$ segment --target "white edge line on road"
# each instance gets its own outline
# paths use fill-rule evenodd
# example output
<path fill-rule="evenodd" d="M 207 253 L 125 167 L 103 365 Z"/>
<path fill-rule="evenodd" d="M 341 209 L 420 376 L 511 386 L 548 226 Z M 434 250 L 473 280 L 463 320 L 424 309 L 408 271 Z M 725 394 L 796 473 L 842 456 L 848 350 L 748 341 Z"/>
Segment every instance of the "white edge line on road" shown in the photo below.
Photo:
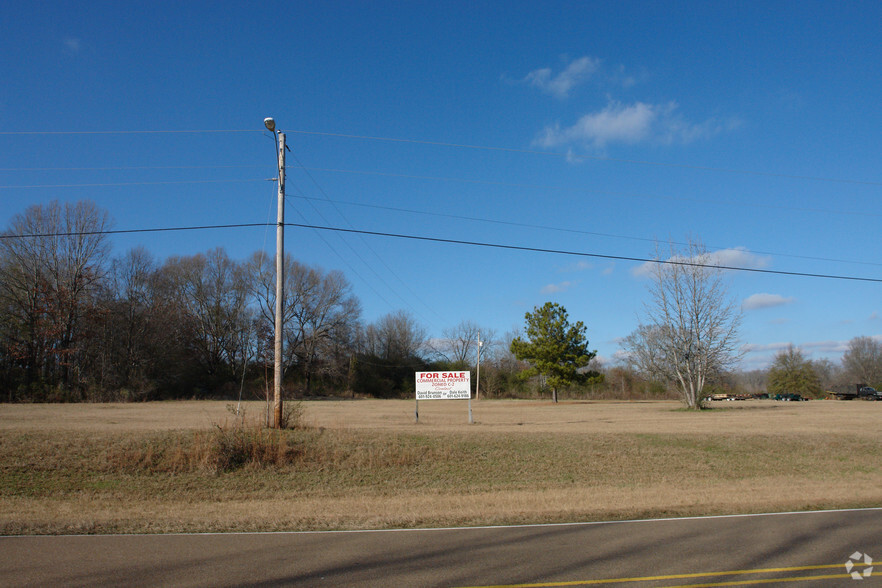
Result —
<path fill-rule="evenodd" d="M 0 539 L 14 538 L 89 537 L 170 537 L 181 536 L 292 535 L 353 534 L 455 531 L 548 528 L 578 526 L 592 526 L 626 524 L 670 522 L 738 518 L 788 516 L 875 511 L 882 511 L 882 507 L 866 507 L 868 508 L 834 509 L 811 511 L 798 511 L 736 514 L 662 518 L 658 519 L 645 519 L 571 522 L 565 523 L 544 523 L 513 525 L 501 525 L 425 528 L 359 529 L 345 530 L 303 531 L 277 531 L 178 533 L 139 533 L 117 534 L 81 534 L 59 535 L 0 535 Z"/>

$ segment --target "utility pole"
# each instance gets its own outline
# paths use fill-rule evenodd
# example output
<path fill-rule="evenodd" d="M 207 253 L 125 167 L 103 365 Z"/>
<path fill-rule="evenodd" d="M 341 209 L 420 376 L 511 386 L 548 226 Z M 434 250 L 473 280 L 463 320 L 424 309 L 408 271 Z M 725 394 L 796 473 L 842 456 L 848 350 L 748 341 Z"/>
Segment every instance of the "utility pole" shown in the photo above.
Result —
<path fill-rule="evenodd" d="M 277 155 L 278 173 L 277 235 L 276 250 L 276 275 L 274 353 L 273 428 L 281 428 L 282 422 L 282 381 L 283 373 L 282 366 L 283 344 L 284 280 L 284 208 L 285 186 L 285 146 L 286 134 L 275 130 L 275 122 L 271 117 L 264 120 L 265 126 L 277 137 L 278 151 Z"/>
<path fill-rule="evenodd" d="M 478 339 L 477 343 L 478 351 L 476 383 L 476 391 L 475 396 L 477 400 L 479 398 L 480 388 L 480 372 L 481 356 L 483 343 L 481 340 L 480 330 L 478 333 Z"/>

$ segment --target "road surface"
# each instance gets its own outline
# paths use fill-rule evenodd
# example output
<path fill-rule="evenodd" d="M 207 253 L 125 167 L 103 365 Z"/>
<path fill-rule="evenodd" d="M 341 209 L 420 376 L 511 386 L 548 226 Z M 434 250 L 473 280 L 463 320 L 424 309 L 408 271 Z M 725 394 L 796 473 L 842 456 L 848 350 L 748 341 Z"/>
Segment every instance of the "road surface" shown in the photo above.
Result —
<path fill-rule="evenodd" d="M 237 585 L 368 586 L 563 586 L 745 586 L 756 585 L 882 587 L 882 564 L 871 571 L 863 556 L 882 558 L 882 509 L 517 527 L 312 533 L 95 536 L 33 536 L 0 538 L 0 586 L 233 586 Z M 845 563 L 853 560 L 852 572 L 861 575 L 860 584 L 847 573 Z"/>

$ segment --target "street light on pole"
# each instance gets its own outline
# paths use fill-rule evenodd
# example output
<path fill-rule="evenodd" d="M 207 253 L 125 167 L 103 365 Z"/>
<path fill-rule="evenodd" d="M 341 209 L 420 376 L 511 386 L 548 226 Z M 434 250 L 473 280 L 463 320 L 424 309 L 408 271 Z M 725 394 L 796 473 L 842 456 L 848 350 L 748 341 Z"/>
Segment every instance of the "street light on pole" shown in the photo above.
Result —
<path fill-rule="evenodd" d="M 274 327 L 274 359 L 273 412 L 272 427 L 281 429 L 282 419 L 282 357 L 283 345 L 282 341 L 283 327 L 284 292 L 284 210 L 285 184 L 285 133 L 277 132 L 274 118 L 265 118 L 264 123 L 267 129 L 271 132 L 276 140 L 277 152 L 278 186 L 276 264 L 276 289 Z"/>

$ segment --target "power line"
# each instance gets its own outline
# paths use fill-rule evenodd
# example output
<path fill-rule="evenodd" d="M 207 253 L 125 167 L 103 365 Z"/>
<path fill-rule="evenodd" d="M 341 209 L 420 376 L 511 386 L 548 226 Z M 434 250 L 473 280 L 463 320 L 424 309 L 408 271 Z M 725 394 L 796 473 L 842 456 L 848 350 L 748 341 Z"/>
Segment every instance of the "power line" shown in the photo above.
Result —
<path fill-rule="evenodd" d="M 484 242 L 462 240 L 384 232 L 372 231 L 296 223 L 285 223 L 286 226 L 324 231 L 340 232 L 419 241 L 473 246 L 518 251 L 594 258 L 610 260 L 710 268 L 714 269 L 795 277 L 856 281 L 874 283 L 882 283 L 882 278 L 763 269 L 682 261 L 656 259 L 523 246 Z M 39 238 L 74 236 L 123 234 L 157 232 L 241 228 L 267 226 L 267 223 L 241 223 L 239 224 L 191 226 L 139 229 L 130 229 L 13 235 L 9 234 L 0 234 L 0 239 Z"/>
<path fill-rule="evenodd" d="M 218 130 L 116 130 L 94 131 L 0 131 L 0 135 L 108 135 L 158 134 L 211 134 L 234 133 L 263 133 L 263 130 L 251 129 L 222 129 Z"/>
<path fill-rule="evenodd" d="M 388 211 L 455 219 L 518 227 L 546 230 L 569 233 L 654 243 L 658 242 L 658 239 L 613 234 L 536 224 L 468 216 L 395 207 L 337 200 L 336 202 L 341 204 Z M 882 266 L 882 263 L 868 262 L 862 261 L 799 255 L 757 250 L 749 250 L 758 254 L 809 260 L 876 266 Z M 301 199 L 324 201 L 321 199 L 304 196 L 293 196 Z M 671 241 L 674 245 L 687 245 L 687 243 Z M 727 247 L 707 245 L 711 248 L 723 249 Z"/>
<path fill-rule="evenodd" d="M 333 200 L 325 195 L 325 199 L 311 198 L 304 195 L 292 197 L 300 199 L 323 201 L 377 209 L 490 223 L 597 236 L 649 242 L 655 242 L 656 239 L 595 232 L 551 226 L 449 214 L 429 212 L 403 208 L 368 204 L 349 201 Z M 193 180 L 136 182 L 22 185 L 0 185 L 0 189 L 47 189 L 93 187 L 109 187 L 238 183 L 263 182 L 267 179 L 227 179 L 223 180 Z M 302 170 L 324 171 L 343 173 L 350 173 L 448 181 L 455 181 L 506 186 L 577 191 L 620 196 L 652 198 L 664 198 L 650 195 L 640 195 L 603 191 L 579 190 L 553 186 L 531 185 L 464 179 L 397 174 L 321 168 L 307 168 L 301 165 Z M 754 253 L 801 259 L 876 266 L 882 264 L 862 261 L 799 255 L 758 250 Z M 871 212 L 856 212 L 779 206 L 775 205 L 759 205 L 736 203 L 740 206 L 751 206 L 765 208 L 775 208 L 827 214 L 859 215 L 864 216 L 882 216 Z M 182 167 L 81 168 L 85 169 L 196 169 L 214 167 L 263 167 L 261 166 L 180 166 Z M 699 199 L 667 198 L 673 200 L 681 200 L 703 202 Z M 79 169 L 77 168 L 55 168 L 59 169 Z M 314 178 L 308 174 L 314 183 Z"/>
<path fill-rule="evenodd" d="M 309 170 L 337 173 L 345 173 L 443 181 L 449 181 L 536 189 L 573 191 L 605 195 L 705 203 L 710 202 L 699 199 L 680 198 L 618 192 L 579 189 L 556 186 L 499 182 L 483 180 L 428 176 L 326 168 L 307 168 L 301 164 L 301 168 L 321 190 Z M 332 204 L 336 203 L 369 208 L 498 224 L 597 236 L 649 242 L 655 243 L 656 239 L 587 231 L 550 226 L 431 212 L 402 208 L 331 199 L 325 194 L 325 199 L 311 198 L 304 195 L 292 197 L 307 200 L 327 201 Z M 0 189 L 46 189 L 96 187 L 111 187 L 190 184 L 233 183 L 250 183 L 267 181 L 264 179 L 229 179 L 225 180 L 191 180 L 169 181 L 26 185 L 0 185 Z M 736 202 L 714 201 L 713 204 L 727 204 L 760 208 L 768 208 L 825 214 L 864 216 L 882 216 L 868 211 L 857 212 L 838 210 Z M 143 167 L 74 168 L 0 168 L 0 171 L 82 170 L 191 169 L 227 168 L 245 168 L 266 167 L 249 165 L 245 166 L 181 166 Z M 798 255 L 758 250 L 754 253 L 799 259 L 868 265 L 882 265 L 878 263 L 832 258 Z"/>
<path fill-rule="evenodd" d="M 824 177 L 719 167 L 619 158 L 581 154 L 578 158 L 604 162 L 625 163 L 635 165 L 676 168 L 734 174 L 836 183 L 876 186 L 882 186 L 882 181 L 873 181 Z M 288 130 L 287 133 L 316 136 L 383 142 L 433 146 L 463 149 L 528 154 L 559 158 L 569 158 L 572 154 L 533 149 L 467 144 L 406 138 L 301 130 Z M 204 130 L 118 130 L 96 131 L 0 131 L 0 135 L 13 136 L 42 135 L 138 135 L 161 134 L 212 134 L 235 133 L 264 133 L 260 129 L 206 129 Z"/>
<path fill-rule="evenodd" d="M 0 171 L 7 172 L 24 172 L 47 171 L 122 171 L 145 170 L 181 170 L 204 169 L 247 169 L 264 168 L 268 166 L 264 165 L 225 165 L 220 164 L 216 165 L 188 166 L 116 166 L 94 167 L 38 167 L 16 168 L 0 168 Z"/>
<path fill-rule="evenodd" d="M 341 261 L 359 279 L 390 308 L 393 306 L 377 289 L 356 270 L 346 257 L 339 253 L 335 247 L 326 239 L 322 233 L 318 231 L 314 231 L 319 238 Z M 295 212 L 306 222 L 306 218 L 301 211 L 295 208 Z M 351 246 L 341 237 L 343 241 L 357 257 L 358 255 Z M 286 200 L 290 197 L 286 193 Z M 295 184 L 294 188 L 299 190 Z M 360 261 L 365 262 L 359 257 Z M 287 222 L 284 226 L 288 226 Z"/>
<path fill-rule="evenodd" d="M 439 314 L 418 295 L 386 262 L 370 245 L 361 235 L 359 238 L 364 245 L 386 269 L 404 288 L 407 292 L 433 313 L 436 317 L 441 318 Z M 350 228 L 355 228 L 352 224 L 313 176 L 308 169 L 304 166 L 295 153 L 292 152 L 292 156 L 303 171 L 322 195 L 325 201 L 329 203 Z M 372 264 L 367 264 L 353 248 L 353 251 L 360 260 L 393 292 L 397 293 L 373 268 Z M 307 198 L 314 211 L 326 222 L 327 221 L 318 209 L 310 203 L 312 199 Z M 417 314 L 423 316 L 405 300 L 403 296 L 398 295 L 401 300 Z M 428 322 L 433 323 L 430 319 Z"/>
<path fill-rule="evenodd" d="M 539 190 L 550 190 L 593 194 L 609 196 L 658 200 L 666 200 L 680 202 L 692 202 L 702 204 L 721 204 L 740 207 L 763 208 L 825 214 L 834 214 L 854 216 L 882 216 L 882 214 L 864 211 L 851 211 L 790 206 L 770 204 L 760 204 L 720 200 L 705 200 L 698 198 L 691 198 L 634 193 L 604 190 L 593 190 L 560 186 L 536 184 L 530 184 L 438 176 L 426 176 L 386 172 L 325 168 L 309 168 L 315 171 L 334 173 L 352 174 L 411 179 L 466 183 L 514 188 L 523 188 Z"/>
<path fill-rule="evenodd" d="M 521 251 L 587 257 L 621 261 L 626 261 L 697 267 L 705 267 L 716 269 L 787 276 L 860 281 L 882 283 L 882 278 L 875 278 L 801 272 L 794 272 L 720 265 L 716 264 L 703 264 L 694 262 L 665 260 L 624 256 L 581 252 L 492 243 L 390 233 L 310 225 L 298 225 L 291 222 L 290 226 L 298 226 L 302 228 L 307 228 L 364 234 L 369 235 L 432 242 L 476 246 Z"/>
<path fill-rule="evenodd" d="M 0 234 L 0 240 L 61 237 L 82 236 L 127 234 L 142 233 L 186 231 L 243 228 L 248 228 L 270 226 L 276 226 L 276 223 L 240 223 L 236 224 L 210 225 L 203 225 L 172 227 L 159 227 L 140 229 L 112 229 L 97 231 L 91 231 L 44 233 L 16 234 L 5 233 Z"/>
<path fill-rule="evenodd" d="M 452 177 L 430 176 L 385 172 L 328 168 L 307 168 L 301 165 L 301 169 L 316 183 L 309 170 L 334 173 L 465 183 L 540 190 L 550 190 L 620 197 L 720 205 L 781 210 L 822 214 L 830 214 L 865 217 L 869 216 L 878 217 L 882 214 L 866 211 L 853 211 L 755 203 L 655 195 L 603 190 L 592 190 L 550 185 L 517 183 Z M 0 189 L 47 189 L 93 187 L 106 187 L 216 183 L 243 183 L 264 181 L 260 179 L 243 179 L 239 180 L 191 180 L 169 181 L 59 184 L 17 185 L 0 185 Z M 166 166 L 150 167 L 139 167 L 52 168 L 0 168 L 1 171 L 99 171 L 197 169 L 232 169 L 257 168 L 266 166 Z"/>
<path fill-rule="evenodd" d="M 603 156 L 579 155 L 579 158 L 610 162 L 662 167 L 667 167 L 736 174 L 839 183 L 882 186 L 882 182 L 798 175 L 729 168 L 723 168 L 651 161 L 647 160 L 636 160 Z M 403 138 L 385 137 L 311 131 L 298 131 L 294 130 L 288 132 L 298 134 L 364 140 L 425 145 L 465 149 L 506 152 L 550 156 L 561 158 L 569 158 L 570 154 L 530 149 L 463 144 Z"/>
<path fill-rule="evenodd" d="M 291 197 L 306 200 L 314 200 L 385 210 L 498 224 L 597 236 L 649 242 L 655 242 L 655 239 L 596 232 L 534 224 L 432 212 L 331 199 L 325 194 L 325 199 L 313 198 L 304 195 Z M 168 181 L 27 185 L 0 185 L 0 189 L 44 189 L 98 187 L 109 187 L 238 183 L 263 182 L 267 179 L 227 179 L 223 180 L 190 180 Z M 307 168 L 300 165 L 303 170 L 321 171 L 448 181 L 456 181 L 504 186 L 575 191 L 609 195 L 648 198 L 665 198 L 657 196 L 575 189 L 553 186 L 532 185 L 453 178 L 438 177 L 320 168 Z M 734 205 L 780 209 L 827 214 L 857 215 L 864 216 L 882 216 L 871 212 L 856 212 L 742 203 L 730 203 Z M 878 263 L 812 256 L 806 256 L 758 250 L 754 253 L 799 259 L 868 265 L 882 265 Z M 44 168 L 48 169 L 119 170 L 132 169 L 200 169 L 218 167 L 228 168 L 241 167 L 253 168 L 262 166 L 181 166 L 179 167 L 131 167 L 109 168 Z M 666 198 L 671 200 L 705 202 L 699 199 Z M 715 204 L 726 203 L 715 200 Z M 314 178 L 308 174 L 314 183 Z"/>
<path fill-rule="evenodd" d="M 234 179 L 212 180 L 189 180 L 167 181 L 139 182 L 88 183 L 72 184 L 63 184 L 23 185 L 0 185 L 0 189 L 43 189 L 93 187 L 110 187 L 133 186 L 165 185 L 186 184 L 206 184 L 229 183 L 242 183 L 265 182 L 265 179 Z"/>

